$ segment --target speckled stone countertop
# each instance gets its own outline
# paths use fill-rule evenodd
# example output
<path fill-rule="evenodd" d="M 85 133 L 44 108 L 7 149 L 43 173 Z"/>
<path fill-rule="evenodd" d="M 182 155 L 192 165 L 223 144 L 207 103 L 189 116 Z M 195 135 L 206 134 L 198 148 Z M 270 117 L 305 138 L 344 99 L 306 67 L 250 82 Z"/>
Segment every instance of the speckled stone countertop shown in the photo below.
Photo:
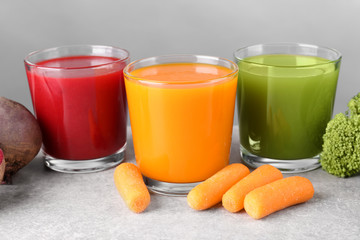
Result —
<path fill-rule="evenodd" d="M 305 203 L 285 209 L 260 220 L 254 220 L 243 211 L 235 214 L 226 211 L 220 204 L 206 211 L 196 211 L 187 206 L 186 197 L 168 197 L 155 194 L 151 194 L 151 204 L 144 213 L 136 214 L 127 209 L 116 189 L 113 182 L 113 169 L 91 174 L 68 174 L 51 171 L 44 166 L 42 160 L 39 156 L 17 174 L 13 180 L 13 185 L 0 185 L 0 240 L 17 239 L 157 239 L 324 239 L 360 239 L 360 175 L 346 179 L 341 179 L 328 174 L 320 169 L 298 175 L 309 178 L 313 183 L 315 190 L 314 198 Z M 231 151 L 231 162 L 240 162 L 238 133 L 236 126 L 233 133 L 233 143 Z M 130 129 L 128 133 L 128 146 L 125 161 L 135 162 Z M 296 174 L 285 174 L 289 176 Z"/>

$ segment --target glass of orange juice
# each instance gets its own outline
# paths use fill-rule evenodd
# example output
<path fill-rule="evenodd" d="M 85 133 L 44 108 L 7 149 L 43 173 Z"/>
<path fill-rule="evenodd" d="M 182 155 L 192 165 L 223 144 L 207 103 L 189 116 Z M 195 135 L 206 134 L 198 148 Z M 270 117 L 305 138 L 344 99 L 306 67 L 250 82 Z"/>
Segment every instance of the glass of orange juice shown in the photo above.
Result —
<path fill-rule="evenodd" d="M 197 55 L 168 55 L 142 59 L 132 62 L 124 68 L 125 85 L 126 89 L 136 162 L 142 173 L 148 188 L 154 192 L 167 195 L 183 195 L 188 193 L 195 185 L 211 176 L 229 163 L 237 82 L 238 68 L 234 62 L 223 58 Z"/>

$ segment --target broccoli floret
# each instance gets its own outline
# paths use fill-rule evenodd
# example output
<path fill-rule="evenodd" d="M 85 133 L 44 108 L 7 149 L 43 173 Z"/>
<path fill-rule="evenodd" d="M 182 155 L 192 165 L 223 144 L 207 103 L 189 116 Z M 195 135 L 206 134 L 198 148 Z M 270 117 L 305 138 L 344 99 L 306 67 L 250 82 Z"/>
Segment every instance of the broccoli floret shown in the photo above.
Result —
<path fill-rule="evenodd" d="M 345 114 L 341 113 L 337 114 L 328 124 L 323 139 L 324 140 L 323 147 L 323 151 L 320 156 L 320 162 L 323 169 L 329 173 L 339 177 L 349 177 L 354 175 L 360 171 L 360 93 L 349 101 L 348 105 L 349 109 Z"/>
<path fill-rule="evenodd" d="M 350 118 L 354 117 L 352 116 L 360 115 L 360 93 L 359 93 L 351 99 L 348 104 L 349 111 L 346 112 L 347 115 L 350 115 Z M 349 112 L 350 110 L 350 114 Z"/>

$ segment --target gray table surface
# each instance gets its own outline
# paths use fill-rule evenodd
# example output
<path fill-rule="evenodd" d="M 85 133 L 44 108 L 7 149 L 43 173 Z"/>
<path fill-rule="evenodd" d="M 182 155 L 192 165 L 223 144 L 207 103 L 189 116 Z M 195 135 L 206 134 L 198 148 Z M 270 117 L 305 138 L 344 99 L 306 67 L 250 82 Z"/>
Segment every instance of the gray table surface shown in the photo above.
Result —
<path fill-rule="evenodd" d="M 254 220 L 243 211 L 234 214 L 226 211 L 220 204 L 208 210 L 202 211 L 196 211 L 187 206 L 186 197 L 168 197 L 155 194 L 151 194 L 151 202 L 146 211 L 140 214 L 133 213 L 126 207 L 116 189 L 113 180 L 114 169 L 88 174 L 68 174 L 51 171 L 44 166 L 40 155 L 14 176 L 13 185 L 0 185 L 0 240 L 15 239 L 139 239 L 257 239 L 360 239 L 360 175 L 346 179 L 341 179 L 328 174 L 321 169 L 299 174 L 288 174 L 284 176 L 299 175 L 309 178 L 313 183 L 315 190 L 315 195 L 310 201 L 280 211 L 260 220 Z M 240 162 L 238 132 L 235 126 L 233 134 L 233 142 L 231 152 L 231 162 Z M 125 161 L 135 162 L 130 129 L 128 129 L 128 146 Z"/>

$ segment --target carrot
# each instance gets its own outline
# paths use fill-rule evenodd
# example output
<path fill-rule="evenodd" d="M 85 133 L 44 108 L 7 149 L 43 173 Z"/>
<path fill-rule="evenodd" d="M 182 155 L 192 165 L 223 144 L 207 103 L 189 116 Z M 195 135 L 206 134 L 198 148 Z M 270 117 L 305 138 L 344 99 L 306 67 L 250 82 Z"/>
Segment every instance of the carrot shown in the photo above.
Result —
<path fill-rule="evenodd" d="M 272 213 L 290 206 L 304 202 L 312 198 L 314 194 L 314 189 L 312 183 L 307 179 L 303 177 L 298 176 L 290 177 L 278 180 L 258 188 L 252 191 L 246 195 L 244 202 L 244 207 L 247 213 L 252 217 L 256 219 L 262 218 Z"/>
<path fill-rule="evenodd" d="M 116 167 L 114 174 L 114 178 L 115 184 L 121 196 L 125 202 L 129 209 L 136 213 L 142 212 L 146 209 L 150 202 L 150 195 L 148 190 L 144 182 L 140 171 L 137 166 L 131 163 L 123 163 Z"/>
<path fill-rule="evenodd" d="M 262 165 L 256 169 L 247 176 L 238 182 L 234 185 L 223 195 L 222 199 L 222 203 L 225 209 L 231 212 L 237 212 L 244 208 L 244 199 L 247 194 L 254 189 L 279 179 L 283 178 L 282 173 L 276 168 L 270 165 Z"/>
<path fill-rule="evenodd" d="M 192 208 L 196 210 L 203 210 L 211 207 L 220 202 L 224 193 L 234 184 L 238 181 L 243 178 L 250 173 L 249 169 L 245 165 L 238 163 L 234 163 L 227 166 L 203 182 L 199 184 L 195 187 L 188 193 L 187 198 L 188 205 Z"/>

